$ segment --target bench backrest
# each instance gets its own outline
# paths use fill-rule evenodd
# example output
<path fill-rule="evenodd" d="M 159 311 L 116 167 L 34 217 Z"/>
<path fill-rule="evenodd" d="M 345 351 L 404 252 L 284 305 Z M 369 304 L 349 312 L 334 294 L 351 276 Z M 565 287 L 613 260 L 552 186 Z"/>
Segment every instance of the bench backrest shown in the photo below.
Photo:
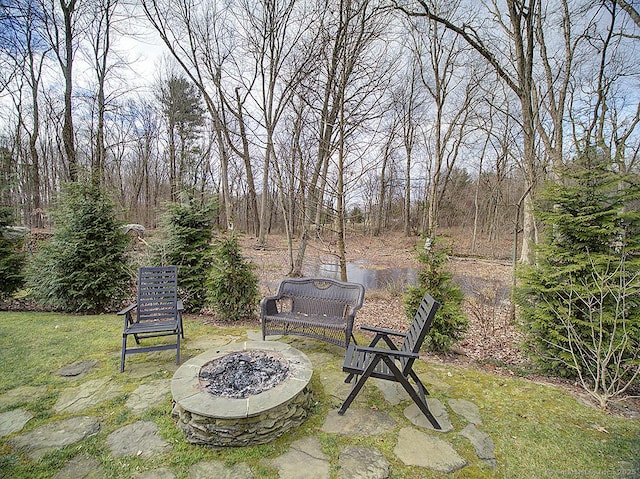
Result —
<path fill-rule="evenodd" d="M 417 309 L 413 321 L 399 350 L 406 352 L 418 353 L 431 327 L 434 318 L 440 304 L 432 298 L 428 291 L 423 297 L 420 304 Z M 414 360 L 412 359 L 402 358 L 403 374 L 406 375 L 411 368 Z"/>
<path fill-rule="evenodd" d="M 177 317 L 177 266 L 162 266 L 160 267 L 143 267 L 139 269 L 138 280 L 137 305 L 137 321 L 165 320 L 174 319 Z"/>
<path fill-rule="evenodd" d="M 358 310 L 362 306 L 364 298 L 364 288 L 361 284 L 345 282 L 324 278 L 286 278 L 279 284 L 278 295 L 291 299 L 291 313 L 312 314 L 340 317 L 346 317 Z"/>

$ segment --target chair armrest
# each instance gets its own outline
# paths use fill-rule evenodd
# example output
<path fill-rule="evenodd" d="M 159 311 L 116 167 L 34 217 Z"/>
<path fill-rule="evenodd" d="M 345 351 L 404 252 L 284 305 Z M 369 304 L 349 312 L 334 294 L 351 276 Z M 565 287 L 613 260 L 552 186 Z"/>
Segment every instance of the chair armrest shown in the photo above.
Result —
<path fill-rule="evenodd" d="M 389 356 L 411 358 L 418 359 L 419 357 L 418 353 L 415 353 L 407 351 L 394 350 L 383 348 L 376 348 L 361 346 L 354 345 L 355 351 L 371 354 Z"/>
<path fill-rule="evenodd" d="M 281 296 L 269 296 L 262 299 L 260 303 L 261 317 L 269 315 L 277 314 L 278 312 L 277 304 L 277 300 L 281 299 Z"/>
<path fill-rule="evenodd" d="M 115 314 L 120 315 L 124 315 L 129 313 L 134 309 L 137 307 L 137 303 L 133 303 L 117 313 Z"/>
<path fill-rule="evenodd" d="M 389 335 L 401 337 L 406 337 L 406 333 L 392 330 L 364 325 L 360 327 L 361 330 L 373 332 L 378 333 L 384 335 Z"/>
<path fill-rule="evenodd" d="M 177 300 L 177 311 L 179 312 L 183 312 L 184 308 L 183 301 L 181 300 Z"/>

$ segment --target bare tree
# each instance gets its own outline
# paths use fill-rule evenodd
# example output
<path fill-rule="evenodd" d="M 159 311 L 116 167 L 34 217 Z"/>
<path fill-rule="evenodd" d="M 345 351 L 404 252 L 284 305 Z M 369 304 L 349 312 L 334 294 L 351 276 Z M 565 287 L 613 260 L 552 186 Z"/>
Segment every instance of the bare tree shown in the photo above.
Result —
<path fill-rule="evenodd" d="M 394 108 L 398 117 L 402 133 L 402 142 L 405 154 L 404 201 L 403 214 L 404 234 L 408 237 L 411 233 L 411 197 L 412 186 L 411 182 L 414 150 L 417 137 L 417 126 L 423 119 L 425 101 L 424 96 L 418 87 L 420 79 L 419 62 L 416 55 L 411 55 L 411 59 L 409 59 L 405 78 L 399 82 L 399 86 L 394 92 Z"/>
<path fill-rule="evenodd" d="M 305 188 L 306 196 L 304 203 L 302 230 L 292 275 L 298 276 L 302 274 L 302 267 L 308 239 L 313 224 L 318 235 L 325 193 L 329 186 L 333 186 L 337 203 L 338 241 L 344 242 L 343 234 L 345 181 L 343 176 L 345 169 L 345 139 L 362 127 L 363 118 L 370 117 L 371 106 L 375 104 L 386 74 L 380 63 L 384 58 L 378 50 L 374 56 L 371 49 L 385 27 L 382 12 L 368 0 L 339 0 L 337 4 L 325 9 L 325 18 L 319 24 L 323 30 L 319 36 L 324 41 L 319 47 L 322 54 L 318 64 L 318 83 L 308 85 L 307 100 L 318 112 L 317 145 L 317 155 Z M 328 185 L 330 160 L 338 152 L 336 181 L 332 185 Z M 344 250 L 338 255 L 344 258 Z M 343 119 L 348 123 L 340 125 Z M 319 92 L 316 98 L 314 92 Z"/>
<path fill-rule="evenodd" d="M 637 26 L 640 27 L 640 14 L 637 8 L 629 2 L 625 0 L 615 0 L 615 2 L 619 7 L 625 11 Z"/>
<path fill-rule="evenodd" d="M 120 0 L 101 0 L 93 5 L 92 24 L 88 34 L 91 45 L 91 60 L 95 72 L 97 84 L 96 101 L 96 114 L 95 151 L 91 158 L 91 179 L 96 184 L 102 184 L 104 177 L 107 153 L 105 142 L 105 118 L 107 106 L 107 94 L 106 90 L 108 75 L 111 67 L 110 60 L 113 44 L 112 38 L 114 33 L 116 23 L 122 20 L 118 18 L 119 4 Z"/>
<path fill-rule="evenodd" d="M 536 3 L 540 0 L 506 0 L 506 20 L 502 11 L 494 10 L 490 13 L 508 37 L 512 55 L 507 58 L 510 64 L 502 64 L 498 56 L 501 48 L 497 45 L 491 45 L 489 39 L 480 37 L 479 30 L 467 22 L 456 23 L 449 17 L 440 15 L 434 6 L 426 0 L 417 0 L 421 7 L 420 11 L 410 10 L 401 6 L 396 7 L 410 16 L 426 17 L 452 31 L 461 37 L 483 57 L 495 70 L 499 76 L 517 96 L 520 102 L 523 140 L 523 163 L 526 179 L 529 185 L 528 191 L 532 191 L 537 183 L 539 170 L 535 147 L 535 122 L 533 98 L 534 32 L 534 19 L 536 12 Z M 525 199 L 523 227 L 523 243 L 521 260 L 528 263 L 533 261 L 533 245 L 536 241 L 536 231 L 532 213 L 533 197 L 530 192 Z M 515 65 L 515 70 L 510 69 L 510 65 Z"/>
<path fill-rule="evenodd" d="M 27 152 L 24 156 L 26 184 L 24 190 L 29 199 L 25 213 L 32 227 L 42 227 L 43 214 L 41 196 L 41 170 L 38 143 L 41 128 L 40 109 L 40 92 L 44 67 L 47 59 L 48 47 L 41 37 L 41 12 L 34 3 L 9 2 L 0 23 L 4 32 L 2 36 L 3 56 L 10 64 L 1 70 L 9 74 L 2 76 L 3 90 L 16 80 L 16 86 L 12 93 L 18 114 L 17 128 L 25 130 L 28 142 Z M 26 107 L 21 99 L 23 95 L 21 91 L 24 86 L 28 87 L 29 106 L 24 114 L 22 110 Z M 18 140 L 16 153 L 20 153 L 21 149 Z"/>
<path fill-rule="evenodd" d="M 275 159 L 275 137 L 281 117 L 290 104 L 301 76 L 305 74 L 305 64 L 307 59 L 299 55 L 301 42 L 309 26 L 308 19 L 304 19 L 305 12 L 297 6 L 301 3 L 297 0 L 281 0 L 277 1 L 243 2 L 243 18 L 246 23 L 246 36 L 250 41 L 260 85 L 256 93 L 256 103 L 261 112 L 264 135 L 264 154 L 262 180 L 262 193 L 260 207 L 260 225 L 258 239 L 258 244 L 262 246 L 266 243 L 267 219 L 269 212 L 269 172 Z"/>
<path fill-rule="evenodd" d="M 474 76 L 466 50 L 467 46 L 458 42 L 456 36 L 431 18 L 425 25 L 417 25 L 412 31 L 415 46 L 413 52 L 419 62 L 422 83 L 435 107 L 434 116 L 430 122 L 432 126 L 427 134 L 432 165 L 429 191 L 425 201 L 428 205 L 426 233 L 433 238 L 437 230 L 440 203 L 459 156 L 458 154 L 472 125 L 469 120 L 473 117 L 473 104 L 479 82 Z M 460 64 L 465 64 L 465 69 L 459 68 Z"/>
<path fill-rule="evenodd" d="M 64 153 L 67 165 L 67 173 L 69 180 L 74 181 L 78 180 L 78 160 L 76 154 L 73 119 L 73 74 L 74 58 L 80 41 L 79 37 L 85 32 L 77 0 L 39 0 L 43 15 L 45 33 L 51 47 L 57 58 L 64 80 L 64 120 L 62 130 L 62 140 L 64 147 Z"/>
<path fill-rule="evenodd" d="M 163 0 L 143 0 L 142 5 L 146 15 L 173 57 L 201 93 L 211 119 L 212 135 L 216 140 L 220 164 L 223 203 L 227 229 L 234 230 L 234 223 L 232 201 L 229 180 L 229 148 L 226 138 L 224 120 L 221 113 L 221 101 L 217 96 L 216 79 L 220 74 L 222 64 L 228 52 L 221 50 L 216 31 L 220 26 L 222 15 L 216 9 L 215 5 L 207 4 L 197 4 L 192 0 L 182 0 L 178 2 L 171 2 Z"/>

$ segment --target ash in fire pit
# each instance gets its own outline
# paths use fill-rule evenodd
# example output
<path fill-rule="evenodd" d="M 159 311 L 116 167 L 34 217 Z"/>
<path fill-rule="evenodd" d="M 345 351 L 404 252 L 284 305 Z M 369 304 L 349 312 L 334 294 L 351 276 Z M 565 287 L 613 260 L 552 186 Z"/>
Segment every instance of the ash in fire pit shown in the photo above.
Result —
<path fill-rule="evenodd" d="M 200 370 L 199 377 L 201 386 L 213 395 L 232 398 L 246 398 L 272 388 L 285 379 L 289 371 L 288 365 L 285 361 L 265 352 L 255 351 L 235 352 L 214 360 L 204 365 Z"/>

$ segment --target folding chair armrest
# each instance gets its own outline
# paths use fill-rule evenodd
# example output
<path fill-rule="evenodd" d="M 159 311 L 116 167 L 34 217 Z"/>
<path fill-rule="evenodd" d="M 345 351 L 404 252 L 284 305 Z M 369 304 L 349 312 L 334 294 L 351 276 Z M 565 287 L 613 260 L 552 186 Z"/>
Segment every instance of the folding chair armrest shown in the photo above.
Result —
<path fill-rule="evenodd" d="M 374 327 L 365 325 L 364 325 L 360 327 L 360 329 L 365 331 L 374 332 L 383 335 L 388 335 L 400 337 L 406 337 L 406 333 L 383 328 Z"/>
<path fill-rule="evenodd" d="M 375 348 L 371 347 L 359 346 L 354 345 L 356 351 L 359 352 L 389 356 L 411 358 L 418 359 L 419 355 L 416 353 L 406 351 L 394 350 L 383 348 Z"/>
<path fill-rule="evenodd" d="M 137 307 L 137 303 L 133 303 L 117 313 L 115 314 L 119 315 L 123 315 L 130 314 L 131 311 Z"/>
<path fill-rule="evenodd" d="M 182 300 L 177 300 L 176 306 L 179 313 L 181 313 L 184 311 L 184 307 L 183 302 Z"/>

